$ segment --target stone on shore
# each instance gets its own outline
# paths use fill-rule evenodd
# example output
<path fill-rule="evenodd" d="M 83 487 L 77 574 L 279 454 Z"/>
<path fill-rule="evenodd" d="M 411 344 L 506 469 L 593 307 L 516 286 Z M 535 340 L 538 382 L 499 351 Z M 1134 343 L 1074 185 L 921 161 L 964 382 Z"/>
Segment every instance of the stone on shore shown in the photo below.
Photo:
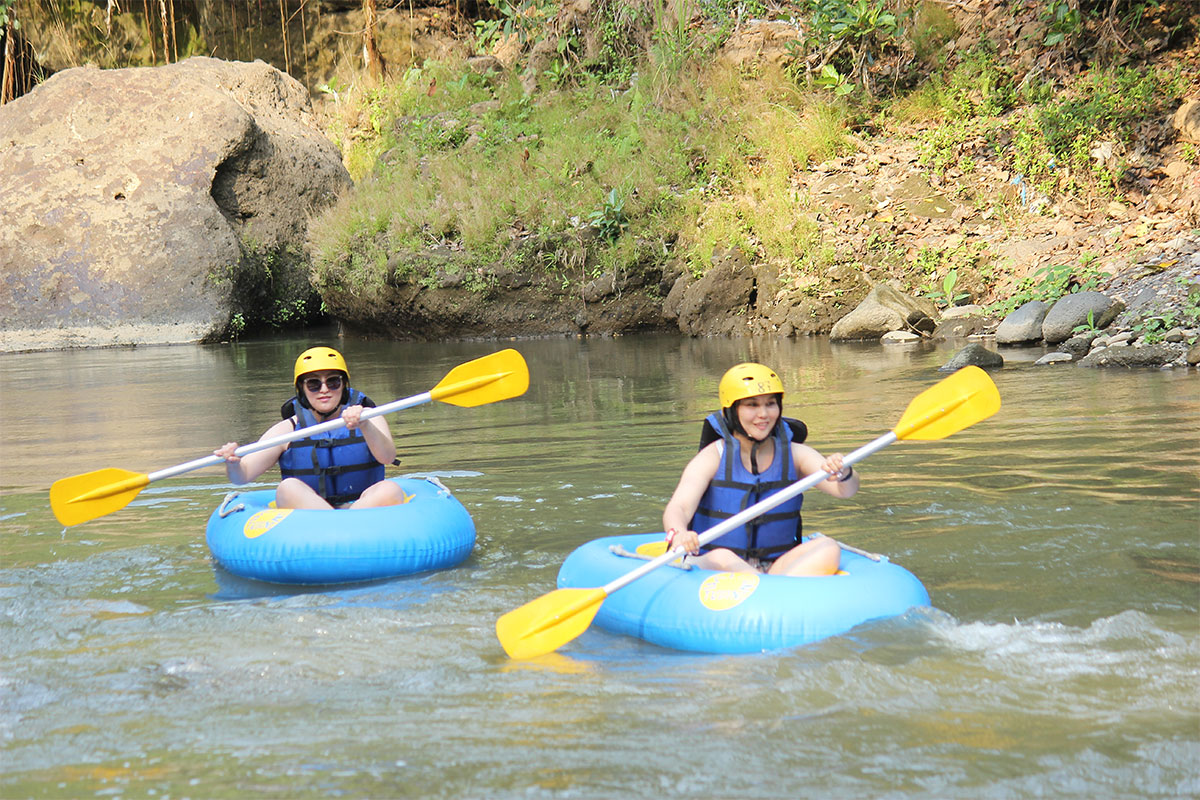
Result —
<path fill-rule="evenodd" d="M 1005 317 L 997 327 L 995 335 L 997 344 L 1022 344 L 1042 341 L 1042 326 L 1049 307 L 1045 302 L 1037 300 L 1027 302 Z"/>
<path fill-rule="evenodd" d="M 1005 362 L 1002 356 L 978 343 L 972 342 L 962 348 L 945 364 L 938 371 L 953 372 L 967 366 L 975 366 L 983 368 L 996 368 L 1003 367 Z"/>
<path fill-rule="evenodd" d="M 1065 341 L 1071 337 L 1077 328 L 1088 327 L 1102 329 L 1109 325 L 1125 307 L 1123 303 L 1100 292 L 1085 291 L 1063 296 L 1047 312 L 1042 324 L 1042 337 L 1047 343 L 1054 344 Z"/>
<path fill-rule="evenodd" d="M 936 312 L 931 303 L 910 297 L 885 284 L 880 284 L 873 287 L 860 304 L 848 314 L 833 325 L 830 335 L 831 340 L 879 340 L 890 331 L 907 330 L 928 333 L 933 332 L 935 325 L 933 318 Z"/>

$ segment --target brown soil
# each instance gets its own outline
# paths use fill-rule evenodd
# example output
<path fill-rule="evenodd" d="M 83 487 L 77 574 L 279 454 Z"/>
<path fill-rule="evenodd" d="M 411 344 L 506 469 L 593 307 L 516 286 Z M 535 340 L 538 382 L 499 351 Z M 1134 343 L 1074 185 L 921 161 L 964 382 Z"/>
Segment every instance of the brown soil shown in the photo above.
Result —
<path fill-rule="evenodd" d="M 977 163 L 969 173 L 952 167 L 939 178 L 919 165 L 914 130 L 870 131 L 851 155 L 820 164 L 797 176 L 797 184 L 810 193 L 825 240 L 836 243 L 840 264 L 859 266 L 865 283 L 893 280 L 912 292 L 921 281 L 914 264 L 923 249 L 981 253 L 980 268 L 960 270 L 959 290 L 968 300 L 987 304 L 1012 296 L 1023 280 L 1050 266 L 1057 269 L 1086 263 L 1106 275 L 1099 288 L 1142 310 L 1180 311 L 1190 293 L 1200 292 L 1200 169 L 1195 128 L 1181 131 L 1178 119 L 1148 117 L 1138 128 L 1136 142 L 1124 154 L 1130 165 L 1120 200 L 1077 201 L 1040 196 L 982 149 L 972 153 Z M 981 24 L 1000 45 L 999 57 L 1019 66 L 1018 81 L 1030 76 L 1061 79 L 1080 69 L 1086 57 L 1148 62 L 1168 71 L 1180 70 L 1189 89 L 1183 100 L 1200 101 L 1200 45 L 1194 37 L 1171 38 L 1173 19 L 1151 20 L 1137 39 L 1093 23 L 1089 49 L 1066 61 L 1060 49 L 1029 46 L 1045 37 L 1040 4 L 1017 5 L 986 0 L 967 0 L 950 7 L 963 34 L 951 47 L 960 51 L 972 43 Z M 801 301 L 805 286 L 784 291 L 782 300 Z M 840 299 L 855 302 L 864 289 Z M 1115 158 L 1101 149 L 1093 157 Z"/>

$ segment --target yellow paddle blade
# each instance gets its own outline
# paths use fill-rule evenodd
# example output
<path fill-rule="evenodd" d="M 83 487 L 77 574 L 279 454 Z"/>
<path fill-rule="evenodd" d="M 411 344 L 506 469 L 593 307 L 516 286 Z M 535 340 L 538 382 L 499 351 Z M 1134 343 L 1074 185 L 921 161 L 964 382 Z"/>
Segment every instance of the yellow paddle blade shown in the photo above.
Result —
<path fill-rule="evenodd" d="M 117 468 L 106 468 L 87 473 L 57 480 L 50 489 L 50 499 L 53 512 L 60 523 L 67 526 L 75 525 L 110 513 L 126 506 L 149 482 L 149 476 Z"/>
<path fill-rule="evenodd" d="M 975 366 L 969 366 L 961 369 L 923 392 L 912 400 L 894 431 L 898 439 L 906 440 L 936 440 L 944 438 L 991 416 L 999 410 L 1001 403 L 998 389 L 985 371 Z"/>
<path fill-rule="evenodd" d="M 641 556 L 652 558 L 658 557 L 664 554 L 667 550 L 667 543 L 664 539 L 643 543 L 636 548 L 636 553 Z"/>
<path fill-rule="evenodd" d="M 553 591 L 501 616 L 496 622 L 496 632 L 501 645 L 510 657 L 519 659 L 532 658 L 551 652 L 582 634 L 589 626 L 606 595 L 602 588 L 568 588 Z"/>
<path fill-rule="evenodd" d="M 517 350 L 507 349 L 471 361 L 455 367 L 430 392 L 432 399 L 463 407 L 472 407 L 519 396 L 528 389 L 529 377 L 526 362 Z"/>

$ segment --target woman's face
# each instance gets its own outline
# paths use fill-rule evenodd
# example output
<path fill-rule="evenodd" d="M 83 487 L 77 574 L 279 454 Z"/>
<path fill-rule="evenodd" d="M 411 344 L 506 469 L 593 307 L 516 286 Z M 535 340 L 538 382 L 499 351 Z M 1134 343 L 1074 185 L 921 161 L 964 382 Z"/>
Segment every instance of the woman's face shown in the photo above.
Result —
<path fill-rule="evenodd" d="M 781 411 L 777 395 L 773 394 L 755 396 L 738 401 L 737 408 L 738 419 L 742 427 L 750 437 L 761 442 L 769 436 L 780 416 Z"/>
<path fill-rule="evenodd" d="M 342 372 L 335 370 L 321 370 L 304 374 L 300 380 L 301 386 L 310 404 L 314 410 L 323 415 L 329 414 L 339 406 L 343 393 L 343 381 Z M 336 388 L 329 386 L 331 382 L 336 384 Z"/>

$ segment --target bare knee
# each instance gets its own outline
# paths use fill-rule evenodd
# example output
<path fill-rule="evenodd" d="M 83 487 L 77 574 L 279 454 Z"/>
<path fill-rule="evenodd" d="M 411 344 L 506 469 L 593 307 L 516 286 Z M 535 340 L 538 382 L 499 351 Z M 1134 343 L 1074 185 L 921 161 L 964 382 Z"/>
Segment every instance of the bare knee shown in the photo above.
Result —
<path fill-rule="evenodd" d="M 331 508 L 329 503 L 304 482 L 296 478 L 285 478 L 276 489 L 276 504 L 277 508 L 312 509 Z"/>
<path fill-rule="evenodd" d="M 819 565 L 822 570 L 822 574 L 832 574 L 838 570 L 841 554 L 841 549 L 835 540 L 831 538 L 822 537 L 815 540 L 811 558 L 815 564 Z"/>
<path fill-rule="evenodd" d="M 840 548 L 834 539 L 823 537 L 811 539 L 794 548 L 776 561 L 770 570 L 771 574 L 779 574 L 791 576 L 817 576 L 836 574 L 840 560 Z"/>
<path fill-rule="evenodd" d="M 357 501 L 352 504 L 351 508 L 365 508 L 386 506 L 400 504 L 405 501 L 405 494 L 402 488 L 392 480 L 384 480 L 372 485 L 365 490 Z"/>
<path fill-rule="evenodd" d="M 701 561 L 698 565 L 702 568 L 718 571 L 735 572 L 753 572 L 757 571 L 748 563 L 730 550 L 725 548 L 719 548 L 703 553 L 700 557 Z"/>

